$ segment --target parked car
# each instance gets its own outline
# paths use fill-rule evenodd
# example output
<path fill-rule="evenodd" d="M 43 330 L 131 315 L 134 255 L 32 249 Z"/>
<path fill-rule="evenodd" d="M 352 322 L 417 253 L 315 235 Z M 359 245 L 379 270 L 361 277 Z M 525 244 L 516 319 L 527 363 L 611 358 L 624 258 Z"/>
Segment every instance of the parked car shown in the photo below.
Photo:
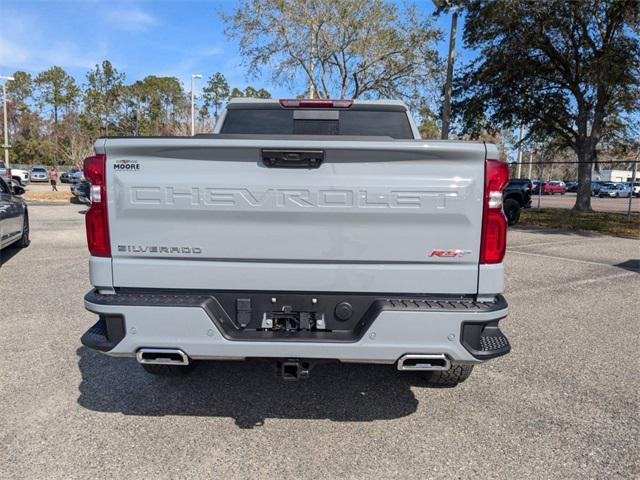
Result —
<path fill-rule="evenodd" d="M 521 208 L 529 208 L 531 205 L 531 197 L 533 189 L 531 180 L 527 179 L 511 179 L 503 191 L 503 208 L 508 221 L 509 225 L 514 225 L 518 222 L 520 215 Z"/>
<path fill-rule="evenodd" d="M 78 196 L 80 182 L 85 179 L 84 178 L 83 172 L 79 171 L 78 171 L 69 176 L 71 185 L 70 186 L 70 190 L 73 195 Z"/>
<path fill-rule="evenodd" d="M 72 174 L 71 174 L 70 178 L 71 184 L 76 183 L 84 179 L 84 173 L 81 171 L 77 171 Z"/>
<path fill-rule="evenodd" d="M 19 197 L 25 190 L 21 186 L 12 187 L 2 178 L 0 178 L 0 249 L 1 249 L 13 244 L 19 248 L 23 248 L 29 245 L 29 225 L 27 205 L 23 199 Z"/>
<path fill-rule="evenodd" d="M 12 167 L 11 170 L 11 176 L 13 183 L 18 185 L 22 187 L 26 187 L 30 182 L 30 178 L 29 171 Z"/>
<path fill-rule="evenodd" d="M 12 174 L 11 169 L 7 168 L 4 162 L 0 160 L 0 179 L 3 179 L 7 185 L 11 186 L 12 184 Z"/>
<path fill-rule="evenodd" d="M 552 180 L 550 181 L 538 182 L 533 188 L 533 193 L 537 195 L 539 190 L 541 187 L 543 195 L 553 195 L 557 193 L 564 195 L 567 191 L 565 183 L 561 181 L 557 180 Z"/>
<path fill-rule="evenodd" d="M 71 183 L 73 179 L 73 175 L 81 170 L 77 169 L 78 168 L 73 168 L 68 171 L 63 172 L 60 176 L 60 182 L 63 183 Z"/>
<path fill-rule="evenodd" d="M 633 185 L 632 190 L 632 194 L 637 197 L 640 197 L 640 182 L 635 182 Z M 628 184 L 631 188 L 631 182 L 628 182 Z"/>
<path fill-rule="evenodd" d="M 557 193 L 564 195 L 567 190 L 566 185 L 563 181 L 555 180 L 551 180 L 546 182 L 543 190 L 543 194 L 548 194 L 553 195 Z"/>
<path fill-rule="evenodd" d="M 569 181 L 565 182 L 567 192 L 577 192 L 579 183 L 576 181 Z"/>
<path fill-rule="evenodd" d="M 592 196 L 598 196 L 601 189 L 606 186 L 606 187 L 610 187 L 616 184 L 612 182 L 597 181 L 593 181 L 592 184 Z"/>
<path fill-rule="evenodd" d="M 80 191 L 80 182 L 76 181 L 70 185 L 70 190 L 72 194 L 73 195 L 77 197 L 79 195 Z"/>
<path fill-rule="evenodd" d="M 91 185 L 88 181 L 83 179 L 79 183 L 78 189 L 78 193 L 77 197 L 80 202 L 87 204 L 91 204 L 90 195 L 90 189 Z"/>
<path fill-rule="evenodd" d="M 89 196 L 90 198 L 90 184 L 84 177 L 83 172 L 77 172 L 72 175 L 72 182 L 70 186 L 70 191 L 80 202 L 85 203 L 90 203 Z"/>
<path fill-rule="evenodd" d="M 592 180 L 591 185 L 592 196 L 597 196 L 599 192 L 602 187 L 606 182 L 600 181 L 593 181 Z"/>
<path fill-rule="evenodd" d="M 610 184 L 606 184 L 599 189 L 598 197 L 602 198 L 605 197 L 614 197 L 616 198 L 621 197 L 625 197 L 627 198 L 631 196 L 632 192 L 630 185 L 623 183 L 612 183 Z"/>
<path fill-rule="evenodd" d="M 289 381 L 308 377 L 314 364 L 323 360 L 394 365 L 396 370 L 422 372 L 428 385 L 452 387 L 468 377 L 473 366 L 508 353 L 511 345 L 498 326 L 509 312 L 502 291 L 507 222 L 502 209 L 502 191 L 508 182 L 508 168 L 494 143 L 422 140 L 406 105 L 398 101 L 233 98 L 212 133 L 193 137 L 103 138 L 95 142 L 95 155 L 84 160 L 84 172 L 91 184 L 92 204 L 85 217 L 93 288 L 84 298 L 84 306 L 99 317 L 81 338 L 85 346 L 117 358 L 134 357 L 148 373 L 170 375 L 188 371 L 193 362 L 215 359 L 244 360 L 257 357 L 272 360 L 280 377 Z M 157 152 L 171 152 L 171 160 L 180 166 L 179 176 Z"/>
<path fill-rule="evenodd" d="M 47 182 L 49 179 L 49 174 L 47 169 L 42 167 L 34 167 L 31 169 L 30 176 L 31 182 Z"/>
<path fill-rule="evenodd" d="M 533 180 L 532 181 L 532 194 L 537 194 L 538 192 L 538 188 L 541 182 L 540 181 L 540 180 L 535 179 Z"/>

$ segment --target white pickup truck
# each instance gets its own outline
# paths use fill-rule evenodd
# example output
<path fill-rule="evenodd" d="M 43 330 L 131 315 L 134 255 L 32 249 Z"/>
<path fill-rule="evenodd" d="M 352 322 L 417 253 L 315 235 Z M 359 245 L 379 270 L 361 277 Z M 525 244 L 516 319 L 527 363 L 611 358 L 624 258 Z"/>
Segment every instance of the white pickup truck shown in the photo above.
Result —
<path fill-rule="evenodd" d="M 26 187 L 29 183 L 30 179 L 29 172 L 25 170 L 13 168 L 8 168 L 3 161 L 0 161 L 0 178 L 2 178 L 8 186 L 12 187 L 13 186 Z"/>
<path fill-rule="evenodd" d="M 100 138 L 95 144 L 95 156 L 85 159 L 84 173 L 91 183 L 92 204 L 86 216 L 92 290 L 85 297 L 85 307 L 100 318 L 84 335 L 81 343 L 115 357 L 134 357 L 151 373 L 179 374 L 202 360 L 240 360 L 255 358 L 271 360 L 282 379 L 306 378 L 315 362 L 324 361 L 388 364 L 402 371 L 424 371 L 430 385 L 455 385 L 468 377 L 474 365 L 510 352 L 510 344 L 497 325 L 507 314 L 507 303 L 501 294 L 507 223 L 502 208 L 502 190 L 508 180 L 507 164 L 498 161 L 498 149 L 490 143 L 422 140 L 405 104 L 395 101 L 319 100 L 264 100 L 232 99 L 211 135 L 163 138 Z"/>

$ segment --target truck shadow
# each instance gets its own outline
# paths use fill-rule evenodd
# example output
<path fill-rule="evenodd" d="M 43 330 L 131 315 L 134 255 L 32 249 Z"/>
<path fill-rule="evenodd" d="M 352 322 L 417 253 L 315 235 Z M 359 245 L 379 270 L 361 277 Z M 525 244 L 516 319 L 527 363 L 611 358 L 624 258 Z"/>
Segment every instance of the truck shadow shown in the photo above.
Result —
<path fill-rule="evenodd" d="M 416 411 L 418 403 L 410 387 L 421 383 L 420 376 L 406 372 L 400 374 L 393 366 L 322 364 L 315 367 L 309 379 L 296 382 L 286 382 L 275 377 L 274 369 L 266 362 L 203 362 L 187 376 L 177 378 L 153 376 L 147 373 L 132 359 L 111 358 L 83 347 L 77 350 L 82 380 L 79 386 L 78 404 L 88 409 L 100 412 L 118 412 L 127 415 L 157 416 L 176 415 L 231 417 L 239 428 L 252 428 L 263 425 L 267 418 L 308 419 L 329 419 L 333 421 L 367 421 L 391 419 L 410 415 Z"/>
<path fill-rule="evenodd" d="M 17 248 L 13 245 L 10 245 L 10 246 L 0 250 L 0 268 L 4 265 L 21 251 L 21 249 Z"/>

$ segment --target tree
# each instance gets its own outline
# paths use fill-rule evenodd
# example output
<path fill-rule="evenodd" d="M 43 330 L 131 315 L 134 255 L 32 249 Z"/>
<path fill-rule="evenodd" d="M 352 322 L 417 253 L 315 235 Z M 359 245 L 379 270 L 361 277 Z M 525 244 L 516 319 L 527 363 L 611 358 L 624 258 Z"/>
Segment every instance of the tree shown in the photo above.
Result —
<path fill-rule="evenodd" d="M 59 110 L 63 109 L 69 111 L 72 105 L 74 105 L 79 94 L 79 90 L 75 83 L 74 78 L 68 75 L 61 67 L 55 66 L 37 75 L 34 82 L 38 93 L 38 101 L 43 106 L 48 106 L 52 109 L 53 115 L 54 125 L 57 126 L 59 122 Z"/>
<path fill-rule="evenodd" d="M 85 119 L 88 126 L 95 131 L 101 131 L 104 127 L 106 136 L 108 135 L 109 125 L 114 125 L 117 121 L 118 112 L 122 105 L 122 98 L 125 75 L 118 72 L 108 60 L 104 60 L 101 65 L 96 65 L 95 69 L 87 73 L 87 78 L 88 84 L 86 88 L 84 97 Z"/>
<path fill-rule="evenodd" d="M 465 46 L 479 51 L 479 57 L 458 77 L 454 91 L 457 98 L 453 108 L 459 112 L 466 132 L 475 132 L 488 124 L 516 129 L 522 123 L 526 124 L 531 138 L 559 140 L 561 147 L 571 147 L 578 159 L 579 188 L 574 210 L 590 211 L 591 173 L 597 158 L 598 144 L 627 134 L 640 105 L 640 48 L 637 33 L 640 26 L 640 4 L 635 0 L 585 0 L 581 1 L 549 0 L 543 2 L 498 0 L 458 0 L 465 11 Z"/>
<path fill-rule="evenodd" d="M 232 15 L 222 15 L 227 24 L 226 34 L 240 40 L 240 51 L 251 74 L 256 76 L 264 69 L 271 71 L 274 83 L 289 83 L 293 88 L 297 79 L 309 84 L 309 96 L 314 97 L 354 98 L 375 96 L 406 99 L 414 105 L 428 96 L 439 76 L 442 67 L 435 47 L 440 34 L 428 18 L 422 18 L 413 5 L 401 10 L 396 4 L 382 0 L 242 0 Z"/>
<path fill-rule="evenodd" d="M 219 112 L 222 106 L 228 99 L 230 94 L 228 82 L 222 73 L 217 72 L 208 79 L 207 85 L 203 89 L 204 104 L 208 107 L 213 107 L 215 121 L 217 121 Z"/>
<path fill-rule="evenodd" d="M 63 163 L 77 166 L 81 166 L 82 160 L 92 154 L 93 150 L 93 143 L 94 139 L 84 131 L 77 112 L 71 112 L 66 115 L 61 124 L 59 134 L 60 138 L 55 147 L 56 163 Z"/>
<path fill-rule="evenodd" d="M 6 87 L 9 100 L 14 104 L 16 109 L 23 112 L 28 110 L 28 102 L 31 98 L 33 94 L 33 81 L 32 77 L 29 73 L 22 71 L 17 71 L 11 76 L 15 79 L 7 83 Z"/>
<path fill-rule="evenodd" d="M 243 91 L 236 87 L 234 87 L 231 91 L 229 98 L 234 98 L 243 97 L 245 96 Z"/>
<path fill-rule="evenodd" d="M 233 88 L 228 98 L 246 97 L 267 99 L 272 98 L 270 92 L 263 88 L 257 89 L 251 86 L 247 86 L 244 91 L 243 91 L 236 87 Z"/>
<path fill-rule="evenodd" d="M 422 139 L 440 139 L 440 129 L 437 123 L 437 119 L 435 114 L 428 108 L 421 108 L 418 112 L 418 122 L 419 120 L 418 129 Z"/>
<path fill-rule="evenodd" d="M 247 86 L 244 91 L 244 96 L 247 97 L 267 99 L 271 99 L 271 94 L 267 90 L 263 88 L 257 89 L 251 86 Z"/>
<path fill-rule="evenodd" d="M 131 85 L 122 87 L 121 92 L 122 101 L 125 111 L 120 117 L 119 127 L 125 132 L 137 135 L 174 135 L 184 119 L 188 105 L 186 95 L 178 79 L 174 77 L 166 77 L 148 76 Z"/>

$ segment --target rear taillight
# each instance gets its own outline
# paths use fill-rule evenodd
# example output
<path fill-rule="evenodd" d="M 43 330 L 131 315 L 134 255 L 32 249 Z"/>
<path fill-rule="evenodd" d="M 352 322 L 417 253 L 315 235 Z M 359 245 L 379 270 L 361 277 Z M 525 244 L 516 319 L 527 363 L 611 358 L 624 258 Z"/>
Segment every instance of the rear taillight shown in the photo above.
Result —
<path fill-rule="evenodd" d="M 487 160 L 485 164 L 485 178 L 483 212 L 483 219 L 481 243 L 480 260 L 480 264 L 492 264 L 501 263 L 504 257 L 506 246 L 506 242 L 507 222 L 502 207 L 502 190 L 507 185 L 509 178 L 509 171 L 507 163 L 496 160 Z"/>
<path fill-rule="evenodd" d="M 279 102 L 283 108 L 333 108 L 346 109 L 351 107 L 353 103 L 353 100 L 347 99 L 280 99 Z"/>
<path fill-rule="evenodd" d="M 12 176 L 12 170 L 10 169 L 8 169 L 6 170 L 7 174 L 7 177 L 10 181 L 13 177 Z"/>
<path fill-rule="evenodd" d="M 110 257 L 111 255 L 108 225 L 106 186 L 106 156 L 101 154 L 89 157 L 84 160 L 84 175 L 91 185 L 90 189 L 91 205 L 85 216 L 88 247 L 91 255 L 101 257 Z"/>

